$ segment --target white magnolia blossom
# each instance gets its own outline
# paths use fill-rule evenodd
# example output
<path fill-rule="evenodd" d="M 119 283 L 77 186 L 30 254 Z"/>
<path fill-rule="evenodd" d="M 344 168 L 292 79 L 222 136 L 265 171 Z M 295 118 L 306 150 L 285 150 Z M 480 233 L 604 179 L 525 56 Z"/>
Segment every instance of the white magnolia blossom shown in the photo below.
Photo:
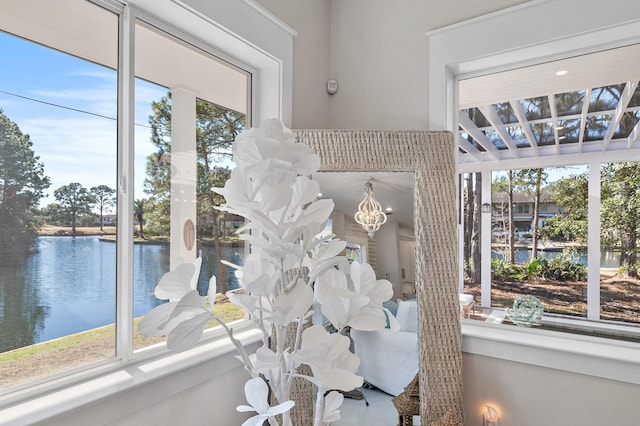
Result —
<path fill-rule="evenodd" d="M 249 405 L 241 405 L 236 408 L 238 412 L 247 412 L 254 411 L 258 414 L 250 418 L 243 423 L 242 426 L 259 426 L 263 425 L 264 421 L 268 419 L 284 413 L 291 409 L 295 405 L 294 401 L 289 400 L 275 406 L 270 406 L 268 399 L 268 387 L 263 379 L 257 377 L 246 381 L 244 388 L 246 399 Z"/>
<path fill-rule="evenodd" d="M 248 129 L 236 137 L 233 148 L 234 161 L 238 167 L 245 167 L 271 159 L 279 160 L 290 164 L 294 174 L 301 175 L 308 175 L 317 171 L 320 165 L 320 158 L 306 145 L 295 142 L 295 137 L 291 131 L 285 127 L 279 119 L 267 119 L 262 123 L 261 127 Z"/>
<path fill-rule="evenodd" d="M 226 204 L 218 208 L 242 216 L 248 221 L 237 233 L 252 249 L 242 265 L 226 264 L 234 268 L 241 288 L 227 293 L 231 302 L 245 309 L 249 317 L 263 333 L 263 345 L 253 354 L 248 355 L 229 327 L 213 314 L 216 288 L 215 277 L 211 278 L 208 298 L 200 296 L 196 289 L 202 259 L 183 264 L 163 276 L 155 290 L 155 297 L 169 301 L 152 309 L 139 324 L 139 331 L 146 336 L 167 335 L 167 347 L 173 350 L 184 350 L 197 344 L 209 320 L 217 319 L 228 333 L 251 377 L 244 388 L 249 405 L 239 406 L 238 411 L 254 411 L 258 414 L 246 421 L 242 426 L 261 425 L 268 419 L 271 426 L 278 424 L 274 416 L 281 415 L 283 425 L 291 426 L 289 411 L 292 406 L 290 388 L 293 377 L 303 377 L 318 386 L 313 425 L 319 426 L 338 419 L 343 396 L 334 390 L 349 391 L 362 385 L 362 377 L 355 375 L 360 360 L 349 351 L 350 339 L 339 333 L 329 333 L 320 325 L 308 326 L 316 303 L 320 306 L 320 311 L 339 331 L 348 326 L 365 330 L 384 328 L 385 318 L 382 303 L 393 295 L 391 284 L 385 280 L 377 280 L 370 265 L 355 263 L 349 268 L 342 253 L 347 244 L 331 235 L 322 235 L 334 207 L 333 200 L 318 200 L 319 184 L 308 177 L 319 169 L 320 159 L 309 146 L 295 142 L 294 134 L 277 120 L 266 120 L 260 128 L 247 129 L 237 137 L 233 146 L 235 167 L 224 187 L 213 190 L 225 197 Z M 310 365 L 313 376 L 300 376 L 295 369 L 302 364 Z M 269 407 L 269 389 L 279 405 Z"/>
<path fill-rule="evenodd" d="M 286 325 L 291 322 L 295 322 L 298 318 L 305 318 L 310 311 L 313 303 L 314 295 L 312 288 L 300 277 L 288 292 L 282 292 L 275 297 L 274 306 L 274 314 L 272 318 L 267 318 L 273 323 L 281 325 Z"/>
<path fill-rule="evenodd" d="M 359 358 L 349 351 L 350 338 L 339 333 L 329 333 L 322 325 L 313 325 L 305 330 L 302 334 L 302 344 L 300 349 L 291 355 L 296 362 L 309 365 L 314 376 L 306 378 L 318 386 L 318 392 L 330 390 L 336 390 L 349 391 L 362 385 L 363 378 L 355 374 L 360 362 Z"/>
<path fill-rule="evenodd" d="M 315 284 L 315 295 L 317 302 L 321 304 L 321 311 L 334 327 L 340 330 L 347 326 L 362 330 L 372 330 L 384 328 L 386 324 L 386 317 L 382 308 L 382 303 L 392 297 L 393 291 L 391 283 L 387 280 L 377 280 L 374 272 L 370 265 L 353 262 L 350 269 L 351 287 L 346 276 L 336 269 L 328 270 L 318 278 Z"/>
<path fill-rule="evenodd" d="M 326 423 L 331 423 L 338 420 L 341 418 L 339 409 L 343 403 L 344 397 L 342 393 L 335 391 L 330 391 L 325 398 L 325 406 L 323 414 L 323 421 Z"/>
<path fill-rule="evenodd" d="M 159 299 L 169 300 L 169 302 L 159 305 L 150 311 L 141 321 L 138 326 L 138 331 L 148 337 L 165 335 L 169 336 L 167 345 L 174 350 L 183 349 L 193 346 L 192 341 L 198 342 L 205 326 L 199 324 L 203 320 L 205 325 L 212 316 L 211 312 L 205 308 L 205 301 L 195 289 L 200 270 L 202 259 L 198 257 L 194 262 L 181 264 L 172 271 L 164 273 L 154 291 L 155 296 Z M 215 278 L 212 278 L 210 289 L 215 296 Z"/>
<path fill-rule="evenodd" d="M 166 300 L 175 301 L 180 299 L 188 292 L 197 288 L 197 280 L 200 272 L 202 259 L 198 257 L 194 262 L 186 263 L 182 263 L 173 270 L 164 274 L 161 278 L 158 284 L 154 290 L 155 297 L 161 300 Z"/>

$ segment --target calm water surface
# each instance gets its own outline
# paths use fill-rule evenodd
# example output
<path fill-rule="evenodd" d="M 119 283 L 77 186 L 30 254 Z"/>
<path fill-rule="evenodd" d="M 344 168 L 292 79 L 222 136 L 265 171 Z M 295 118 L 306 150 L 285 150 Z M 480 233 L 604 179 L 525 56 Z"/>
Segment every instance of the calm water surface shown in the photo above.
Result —
<path fill-rule="evenodd" d="M 22 261 L 0 266 L 0 352 L 41 342 L 113 323 L 115 319 L 116 267 L 116 244 L 99 241 L 99 237 L 39 237 L 37 251 Z M 141 245 L 135 244 L 134 249 L 134 317 L 143 315 L 162 302 L 156 299 L 152 293 L 161 276 L 169 270 L 169 245 Z M 203 262 L 198 287 L 201 294 L 206 294 L 209 278 L 217 272 L 214 248 L 202 247 Z M 224 258 L 239 264 L 238 252 L 242 248 L 224 247 Z M 230 274 L 230 289 L 237 288 L 238 284 L 234 276 Z"/>
<path fill-rule="evenodd" d="M 600 266 L 602 268 L 616 268 L 620 267 L 620 252 L 608 251 L 601 251 Z M 515 263 L 527 263 L 531 257 L 531 250 L 527 249 L 515 249 Z M 538 251 L 538 255 L 546 258 L 551 259 L 557 256 L 560 253 L 556 251 Z M 577 253 L 577 262 L 587 266 L 588 261 L 586 253 Z M 492 256 L 495 258 L 503 258 L 503 254 L 496 252 L 492 252 Z"/>

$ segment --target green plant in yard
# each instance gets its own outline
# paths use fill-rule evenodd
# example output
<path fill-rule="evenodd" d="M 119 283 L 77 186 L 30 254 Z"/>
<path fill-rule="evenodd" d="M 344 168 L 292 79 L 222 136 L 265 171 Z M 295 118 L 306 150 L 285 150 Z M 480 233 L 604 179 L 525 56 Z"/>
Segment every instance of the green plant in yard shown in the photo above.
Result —
<path fill-rule="evenodd" d="M 499 281 L 523 281 L 535 278 L 542 278 L 559 281 L 582 281 L 586 279 L 587 273 L 586 267 L 578 262 L 578 256 L 575 250 L 571 249 L 565 249 L 551 260 L 540 256 L 530 260 L 524 265 L 513 264 L 497 258 L 492 259 L 491 267 L 493 279 Z"/>
<path fill-rule="evenodd" d="M 582 281 L 586 279 L 587 275 L 586 267 L 578 262 L 578 256 L 575 250 L 571 249 L 565 249 L 555 257 L 548 262 L 548 268 L 543 275 L 544 278 L 562 281 L 566 281 L 570 280 L 577 281 Z"/>
<path fill-rule="evenodd" d="M 526 263 L 524 267 L 524 271 L 527 278 L 538 277 L 543 277 L 549 268 L 549 260 L 541 256 L 537 256 Z"/>
<path fill-rule="evenodd" d="M 493 258 L 491 262 L 492 278 L 493 280 L 502 281 L 514 281 L 521 280 L 523 276 L 523 271 L 522 267 L 511 263 L 499 258 Z"/>

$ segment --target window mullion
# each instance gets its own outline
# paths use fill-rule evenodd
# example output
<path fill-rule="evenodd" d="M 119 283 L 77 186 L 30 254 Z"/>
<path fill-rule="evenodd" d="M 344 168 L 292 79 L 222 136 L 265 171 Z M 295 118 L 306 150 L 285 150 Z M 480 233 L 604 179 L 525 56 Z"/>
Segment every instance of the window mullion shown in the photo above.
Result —
<path fill-rule="evenodd" d="M 588 187 L 588 242 L 587 246 L 588 268 L 587 295 L 587 320 L 600 321 L 600 264 L 601 250 L 600 233 L 601 219 L 600 214 L 601 192 L 601 179 L 600 164 L 596 162 L 589 164 Z"/>
<path fill-rule="evenodd" d="M 481 306 L 491 307 L 491 235 L 492 217 L 491 212 L 487 213 L 481 215 L 481 251 L 482 255 L 481 260 Z M 482 197 L 481 204 L 492 204 L 492 175 L 491 171 L 482 171 Z"/>
<path fill-rule="evenodd" d="M 133 347 L 133 233 L 134 159 L 134 65 L 135 19 L 129 7 L 125 6 L 119 25 L 119 56 L 118 79 L 118 176 L 117 215 L 118 219 L 117 238 L 117 287 L 116 344 L 118 356 L 125 362 L 132 357 Z"/>

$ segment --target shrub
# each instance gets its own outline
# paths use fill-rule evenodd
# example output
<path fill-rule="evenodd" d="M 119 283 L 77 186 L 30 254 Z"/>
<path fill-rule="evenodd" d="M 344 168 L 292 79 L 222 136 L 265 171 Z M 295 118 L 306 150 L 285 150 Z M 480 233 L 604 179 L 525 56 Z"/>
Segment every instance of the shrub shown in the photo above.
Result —
<path fill-rule="evenodd" d="M 491 262 L 492 279 L 500 281 L 514 281 L 522 279 L 523 275 L 523 269 L 519 266 L 505 261 L 505 260 L 498 258 L 493 258 Z"/>
<path fill-rule="evenodd" d="M 543 277 L 547 271 L 549 267 L 549 260 L 541 256 L 537 256 L 536 258 L 531 259 L 525 264 L 524 269 L 525 274 L 527 278 L 538 277 Z"/>
<path fill-rule="evenodd" d="M 548 262 L 548 268 L 543 275 L 544 278 L 563 281 L 568 280 L 582 281 L 586 279 L 587 275 L 587 271 L 586 267 L 578 262 L 577 253 L 572 249 L 565 249 L 554 258 Z"/>
<path fill-rule="evenodd" d="M 550 260 L 541 256 L 535 258 L 530 260 L 524 265 L 511 264 L 502 259 L 497 258 L 493 258 L 491 266 L 492 270 L 492 279 L 499 281 L 521 281 L 536 278 L 544 278 L 559 281 L 582 281 L 586 279 L 587 275 L 586 267 L 578 262 L 578 257 L 576 252 L 571 249 L 565 249 L 554 258 Z"/>

